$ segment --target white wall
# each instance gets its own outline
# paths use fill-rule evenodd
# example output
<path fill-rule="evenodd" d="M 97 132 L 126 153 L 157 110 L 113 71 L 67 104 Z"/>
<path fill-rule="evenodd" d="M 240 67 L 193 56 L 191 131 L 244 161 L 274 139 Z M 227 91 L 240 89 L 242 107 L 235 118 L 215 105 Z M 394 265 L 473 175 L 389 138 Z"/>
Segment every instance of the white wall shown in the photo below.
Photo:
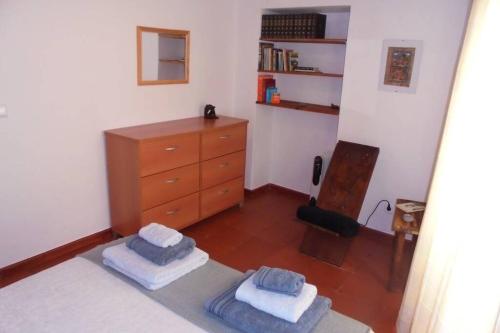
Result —
<path fill-rule="evenodd" d="M 340 1 L 336 0 L 318 0 L 313 2 L 302 0 L 263 0 L 249 3 L 241 0 L 238 5 L 238 68 L 235 110 L 240 116 L 258 120 L 263 117 L 264 111 L 254 105 L 259 31 L 259 16 L 263 8 L 275 8 L 347 5 L 351 7 L 338 138 L 380 147 L 381 151 L 359 220 L 363 222 L 379 200 L 387 199 L 394 203 L 396 198 L 425 200 L 455 65 L 470 0 L 410 1 L 383 0 L 379 1 L 357 0 Z M 280 141 L 294 143 L 306 139 L 305 134 L 297 130 L 303 123 L 303 118 L 291 113 L 289 117 L 283 112 L 269 125 L 272 118 L 268 114 L 265 121 L 254 121 L 251 136 L 252 151 L 248 158 L 250 175 L 246 184 L 250 189 L 275 180 L 279 177 L 280 185 L 301 190 L 305 187 L 284 176 L 273 161 L 276 151 L 274 140 L 277 136 L 275 124 L 286 120 L 293 129 L 281 132 Z M 424 48 L 416 94 L 397 94 L 379 91 L 378 84 L 383 39 L 422 39 Z M 389 233 L 392 215 L 381 208 L 372 218 L 369 226 Z M 310 171 L 296 175 L 292 178 L 302 177 L 309 181 Z M 272 152 L 268 147 L 271 142 L 273 147 Z M 273 129 L 272 133 L 261 128 Z M 305 171 L 305 167 L 296 169 Z"/>
<path fill-rule="evenodd" d="M 363 223 L 380 199 L 386 199 L 394 203 L 397 197 L 422 201 L 426 200 L 429 185 L 453 78 L 470 0 L 446 0 L 438 1 L 428 0 L 410 2 L 392 1 L 385 1 L 381 4 L 362 5 L 358 2 L 352 6 L 344 83 L 342 110 L 339 127 L 339 139 L 363 143 L 380 147 L 380 153 L 372 179 L 360 216 Z M 392 93 L 378 90 L 378 85 L 383 39 L 410 39 L 423 41 L 423 51 L 416 94 Z M 388 214 L 384 209 L 380 209 L 370 222 L 370 227 L 390 233 L 392 214 Z"/>
<path fill-rule="evenodd" d="M 173 0 L 121 1 L 77 0 L 18 1 L 1 0 L 0 5 L 0 104 L 6 104 L 9 111 L 9 118 L 0 118 L 0 267 L 13 263 L 109 227 L 103 130 L 130 125 L 199 115 L 205 103 L 216 104 L 218 113 L 231 115 L 235 65 L 235 6 L 232 0 L 191 1 Z M 155 86 L 136 86 L 136 25 L 191 30 L 191 58 L 190 83 L 183 85 Z"/>
<path fill-rule="evenodd" d="M 309 193 L 312 181 L 313 165 L 314 157 L 333 150 L 337 140 L 337 134 L 338 118 L 328 115 L 276 108 L 273 112 L 272 125 L 271 150 L 272 157 L 270 161 L 269 180 L 271 183 L 289 188 L 304 193 Z M 269 110 L 262 110 L 261 112 L 269 112 Z"/>

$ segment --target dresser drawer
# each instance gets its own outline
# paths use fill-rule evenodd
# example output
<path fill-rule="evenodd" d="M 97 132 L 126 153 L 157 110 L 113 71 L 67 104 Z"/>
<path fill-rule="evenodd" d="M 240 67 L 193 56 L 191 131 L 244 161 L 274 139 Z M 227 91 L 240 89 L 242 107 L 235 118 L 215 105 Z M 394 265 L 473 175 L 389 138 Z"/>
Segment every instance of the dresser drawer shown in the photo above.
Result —
<path fill-rule="evenodd" d="M 178 135 L 158 139 L 153 141 L 144 142 L 140 144 L 139 154 L 140 164 L 140 176 L 145 176 L 187 165 L 195 163 L 199 161 L 199 134 L 194 133 Z"/>
<path fill-rule="evenodd" d="M 202 162 L 201 169 L 201 188 L 205 189 L 225 182 L 243 176 L 245 167 L 245 151 L 241 151 L 217 158 Z"/>
<path fill-rule="evenodd" d="M 212 215 L 223 210 L 239 203 L 243 201 L 244 193 L 243 182 L 243 178 L 239 178 L 201 192 L 201 217 L 204 218 Z"/>
<path fill-rule="evenodd" d="M 186 195 L 199 191 L 199 164 L 192 165 L 141 178 L 141 206 L 143 210 L 145 210 L 159 205 Z"/>
<path fill-rule="evenodd" d="M 155 222 L 177 230 L 181 229 L 199 220 L 199 192 L 185 197 L 181 198 L 145 211 L 142 214 L 142 218 L 141 225 L 144 226 L 150 223 Z"/>
<path fill-rule="evenodd" d="M 201 145 L 201 154 L 202 160 L 205 160 L 217 157 L 245 149 L 246 143 L 246 126 L 235 126 L 207 132 L 202 134 Z"/>

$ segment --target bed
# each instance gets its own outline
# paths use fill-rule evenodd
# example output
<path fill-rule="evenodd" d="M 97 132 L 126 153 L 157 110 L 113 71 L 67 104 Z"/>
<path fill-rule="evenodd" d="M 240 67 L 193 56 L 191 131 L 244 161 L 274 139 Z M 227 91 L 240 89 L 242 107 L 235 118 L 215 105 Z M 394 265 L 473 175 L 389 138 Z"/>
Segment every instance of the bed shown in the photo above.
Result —
<path fill-rule="evenodd" d="M 163 288 L 154 291 L 150 291 L 117 272 L 103 265 L 101 254 L 105 247 L 124 242 L 124 238 L 99 246 L 77 257 L 6 287 L 0 290 L 0 332 L 155 332 L 194 332 L 234 333 L 241 332 L 227 326 L 222 322 L 204 311 L 203 302 L 241 277 L 242 273 L 212 260 L 203 266 Z M 314 332 L 368 333 L 372 331 L 368 326 L 334 311 L 330 311 L 320 322 Z"/>

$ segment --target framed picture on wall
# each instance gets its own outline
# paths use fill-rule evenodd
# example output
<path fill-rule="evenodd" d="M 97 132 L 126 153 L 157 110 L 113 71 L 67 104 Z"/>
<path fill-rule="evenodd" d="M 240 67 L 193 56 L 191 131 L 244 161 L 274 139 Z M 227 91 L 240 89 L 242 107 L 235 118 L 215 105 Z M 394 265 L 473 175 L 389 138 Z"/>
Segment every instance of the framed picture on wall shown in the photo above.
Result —
<path fill-rule="evenodd" d="M 420 62 L 422 51 L 422 41 L 410 40 L 384 40 L 383 44 L 381 62 L 381 69 L 379 85 L 380 90 L 395 92 L 412 93 L 416 92 Z"/>

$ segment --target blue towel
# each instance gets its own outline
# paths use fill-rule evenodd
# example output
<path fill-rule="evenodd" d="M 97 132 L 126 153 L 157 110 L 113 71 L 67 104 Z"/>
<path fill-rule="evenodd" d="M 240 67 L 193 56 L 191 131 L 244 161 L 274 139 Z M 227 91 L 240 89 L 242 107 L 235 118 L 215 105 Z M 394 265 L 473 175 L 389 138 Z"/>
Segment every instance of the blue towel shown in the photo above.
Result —
<path fill-rule="evenodd" d="M 306 333 L 311 332 L 324 315 L 330 310 L 331 300 L 325 297 L 317 296 L 310 307 L 304 313 L 296 323 L 292 323 L 278 318 L 259 310 L 244 302 L 238 301 L 235 298 L 236 289 L 255 271 L 247 271 L 240 281 L 227 290 L 205 302 L 205 309 L 229 325 L 247 333 Z"/>
<path fill-rule="evenodd" d="M 128 240 L 126 244 L 128 248 L 134 251 L 143 257 L 160 266 L 164 266 L 175 260 L 184 258 L 192 252 L 196 244 L 193 238 L 184 236 L 180 242 L 175 245 L 166 247 L 166 248 L 156 246 L 148 242 L 139 236 L 137 236 Z"/>
<path fill-rule="evenodd" d="M 287 270 L 278 268 L 270 268 L 263 265 L 256 273 L 253 278 L 253 282 L 257 288 L 294 296 L 298 296 L 302 290 L 306 278 L 301 274 Z"/>

